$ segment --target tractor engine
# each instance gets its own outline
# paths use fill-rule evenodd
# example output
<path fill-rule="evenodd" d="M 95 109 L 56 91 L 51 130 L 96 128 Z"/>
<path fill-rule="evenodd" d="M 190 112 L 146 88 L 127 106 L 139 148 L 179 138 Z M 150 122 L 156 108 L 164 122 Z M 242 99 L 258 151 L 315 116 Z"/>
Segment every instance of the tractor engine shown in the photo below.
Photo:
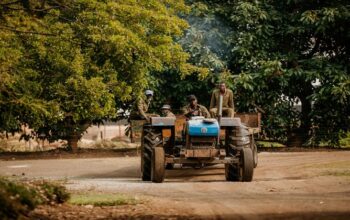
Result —
<path fill-rule="evenodd" d="M 195 117 L 191 118 L 187 123 L 186 128 L 186 147 L 187 149 L 204 148 L 215 148 L 219 134 L 220 130 L 220 127 L 217 120 L 215 119 L 205 119 L 202 117 Z"/>

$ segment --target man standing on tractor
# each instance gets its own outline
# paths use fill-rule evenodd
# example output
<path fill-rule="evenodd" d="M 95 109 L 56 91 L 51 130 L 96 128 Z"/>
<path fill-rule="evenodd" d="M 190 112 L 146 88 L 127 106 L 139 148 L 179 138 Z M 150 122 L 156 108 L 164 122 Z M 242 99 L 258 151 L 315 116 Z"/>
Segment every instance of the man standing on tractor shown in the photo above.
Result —
<path fill-rule="evenodd" d="M 162 106 L 161 111 L 161 117 L 171 117 L 176 118 L 176 117 L 171 111 L 171 106 L 166 104 Z"/>
<path fill-rule="evenodd" d="M 234 117 L 234 109 L 233 94 L 232 90 L 231 90 L 227 88 L 225 82 L 220 82 L 218 85 L 218 89 L 215 89 L 212 93 L 212 95 L 210 105 L 210 113 L 213 118 L 217 117 L 218 112 L 219 108 L 219 104 L 220 96 L 222 96 L 222 112 L 224 116 L 232 118 Z"/>
<path fill-rule="evenodd" d="M 147 121 L 148 122 L 150 122 L 150 117 L 154 116 L 158 116 L 158 115 L 147 113 L 148 110 L 153 97 L 153 91 L 151 90 L 146 90 L 145 92 L 145 96 L 141 97 L 138 98 L 135 103 L 132 110 L 130 115 L 130 119 L 134 120 L 143 119 Z"/>
<path fill-rule="evenodd" d="M 188 118 L 195 116 L 203 116 L 206 118 L 210 118 L 210 114 L 205 106 L 199 105 L 197 99 L 195 95 L 190 95 L 189 94 L 188 99 L 189 104 L 182 109 L 184 115 Z"/>

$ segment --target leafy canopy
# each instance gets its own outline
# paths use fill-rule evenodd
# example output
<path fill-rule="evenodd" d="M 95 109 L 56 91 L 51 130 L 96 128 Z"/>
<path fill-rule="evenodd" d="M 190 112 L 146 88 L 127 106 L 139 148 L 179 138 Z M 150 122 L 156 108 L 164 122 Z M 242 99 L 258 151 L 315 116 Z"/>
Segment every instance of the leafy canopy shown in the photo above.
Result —
<path fill-rule="evenodd" d="M 79 0 L 75 1 L 61 0 L 22 0 L 18 1 L 4 0 L 0 4 L 0 131 L 18 131 L 21 125 L 27 125 L 42 134 L 53 139 L 60 138 L 66 138 L 72 133 L 84 131 L 84 125 L 104 119 L 114 117 L 119 103 L 127 101 L 139 95 L 148 85 L 150 71 L 161 71 L 165 69 L 174 69 L 183 76 L 196 72 L 200 75 L 206 75 L 208 70 L 195 67 L 187 63 L 189 56 L 173 38 L 181 36 L 184 29 L 188 27 L 187 22 L 177 16 L 188 12 L 189 8 L 182 1 L 168 0 L 115 0 L 111 1 Z"/>

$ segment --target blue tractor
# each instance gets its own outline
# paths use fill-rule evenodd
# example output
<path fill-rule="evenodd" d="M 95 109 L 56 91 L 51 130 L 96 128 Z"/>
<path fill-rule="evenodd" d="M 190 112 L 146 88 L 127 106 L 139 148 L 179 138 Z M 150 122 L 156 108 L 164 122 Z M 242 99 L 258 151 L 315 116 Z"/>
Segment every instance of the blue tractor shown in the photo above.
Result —
<path fill-rule="evenodd" d="M 217 119 L 206 119 L 202 117 L 194 117 L 186 121 L 180 138 L 176 138 L 175 123 L 176 118 L 152 117 L 150 123 L 144 124 L 141 139 L 141 166 L 142 180 L 155 182 L 159 183 L 164 181 L 166 169 L 174 168 L 174 164 L 200 166 L 214 164 L 225 164 L 225 176 L 227 181 L 239 181 L 248 182 L 252 181 L 254 169 L 257 165 L 257 151 L 252 132 L 242 123 L 240 117 L 230 118 L 220 117 Z M 170 136 L 164 137 L 164 130 L 170 131 Z"/>

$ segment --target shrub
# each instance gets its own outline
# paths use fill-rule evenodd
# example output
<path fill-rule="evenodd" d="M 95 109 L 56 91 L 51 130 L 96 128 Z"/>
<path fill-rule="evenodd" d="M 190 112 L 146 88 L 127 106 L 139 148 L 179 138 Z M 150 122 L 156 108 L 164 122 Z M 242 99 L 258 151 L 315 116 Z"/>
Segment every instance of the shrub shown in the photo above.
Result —
<path fill-rule="evenodd" d="M 41 203 L 41 200 L 37 193 L 34 189 L 27 186 L 25 184 L 12 182 L 8 180 L 4 179 L 0 179 L 0 219 L 16 219 L 34 209 L 37 205 Z"/>
<path fill-rule="evenodd" d="M 19 219 L 25 216 L 38 205 L 43 204 L 63 203 L 69 199 L 69 194 L 66 190 L 65 187 L 57 183 L 53 183 L 45 181 L 23 182 L 15 181 L 7 180 L 9 179 L 0 178 L 0 219 Z"/>

